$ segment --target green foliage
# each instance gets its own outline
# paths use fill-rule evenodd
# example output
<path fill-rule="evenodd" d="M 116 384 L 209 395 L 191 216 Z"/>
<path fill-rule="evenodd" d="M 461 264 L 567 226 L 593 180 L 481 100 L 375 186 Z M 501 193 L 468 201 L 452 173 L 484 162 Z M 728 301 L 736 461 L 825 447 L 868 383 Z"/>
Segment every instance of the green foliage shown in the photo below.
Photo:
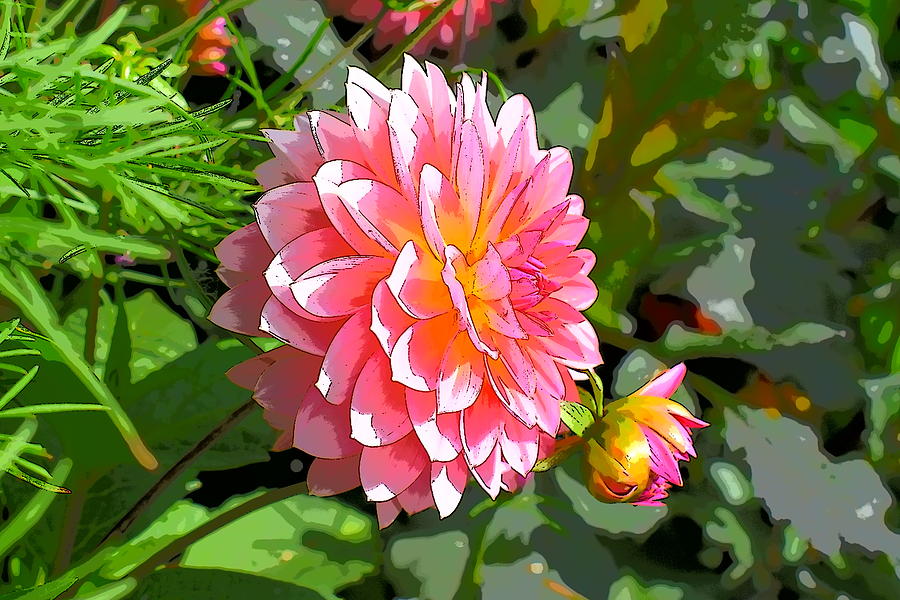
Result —
<path fill-rule="evenodd" d="M 215 244 L 252 219 L 253 169 L 270 156 L 259 128 L 288 128 L 301 109 L 342 109 L 347 65 L 366 67 L 391 86 L 399 82 L 394 56 L 414 40 L 383 50 L 369 41 L 373 20 L 351 39 L 324 2 L 313 0 L 219 0 L 188 14 L 177 0 L 140 0 L 115 9 L 110 2 L 0 0 L 0 321 L 0 474 L 2 478 L 0 549 L 5 574 L 0 598 L 310 598 L 461 598 L 720 599 L 776 596 L 882 598 L 898 597 L 896 511 L 900 393 L 900 257 L 897 253 L 900 184 L 897 2 L 783 0 L 692 2 L 661 0 L 562 0 L 492 3 L 493 20 L 473 38 L 429 57 L 449 74 L 489 72 L 492 111 L 507 94 L 526 93 L 535 107 L 542 144 L 570 147 L 576 163 L 571 191 L 583 195 L 590 224 L 584 244 L 596 253 L 599 298 L 586 313 L 598 330 L 608 362 L 580 386 L 582 403 L 562 406 L 564 424 L 581 434 L 602 411 L 603 396 L 627 396 L 669 365 L 685 360 L 691 372 L 672 398 L 713 425 L 697 434 L 697 458 L 685 465 L 686 487 L 673 491 L 664 508 L 599 503 L 583 486 L 580 458 L 564 453 L 540 464 L 522 492 L 489 501 L 472 485 L 455 514 L 441 521 L 431 509 L 378 532 L 360 493 L 327 500 L 305 495 L 269 450 L 276 434 L 223 372 L 273 341 L 234 339 L 205 320 L 210 301 L 224 290 L 215 280 Z M 225 18 L 228 74 L 221 78 L 197 78 L 196 42 L 214 17 Z M 223 422 L 231 428 L 166 484 L 128 528 L 102 541 L 166 471 Z M 390 10 L 420 10 L 422 1 L 384 0 Z"/>

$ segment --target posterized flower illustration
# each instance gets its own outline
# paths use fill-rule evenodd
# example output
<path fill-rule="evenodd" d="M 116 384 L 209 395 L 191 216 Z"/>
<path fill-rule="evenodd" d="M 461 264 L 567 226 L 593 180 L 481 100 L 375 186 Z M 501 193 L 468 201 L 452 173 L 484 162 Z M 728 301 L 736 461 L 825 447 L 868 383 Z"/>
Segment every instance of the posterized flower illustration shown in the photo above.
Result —
<path fill-rule="evenodd" d="M 458 0 L 451 9 L 426 35 L 412 50 L 419 55 L 436 46 L 446 48 L 450 46 L 461 37 L 468 39 L 475 37 L 479 30 L 492 21 L 492 3 L 501 3 L 505 0 Z M 422 9 L 405 11 L 389 10 L 381 21 L 375 33 L 374 44 L 379 48 L 398 43 L 415 30 L 437 5 L 441 4 L 441 0 L 424 0 L 421 4 L 425 5 Z M 352 21 L 364 23 L 376 18 L 384 5 L 381 0 L 326 0 L 325 4 L 332 13 L 340 15 Z"/>
<path fill-rule="evenodd" d="M 255 206 L 256 222 L 228 236 L 217 249 L 221 277 L 231 288 L 214 307 L 209 318 L 223 327 L 249 335 L 272 335 L 288 344 L 241 364 L 229 373 L 233 381 L 252 390 L 273 426 L 283 431 L 279 447 L 295 446 L 317 457 L 308 475 L 311 493 L 331 495 L 362 485 L 369 500 L 377 502 L 380 525 L 390 524 L 402 508 L 411 514 L 435 505 L 443 517 L 454 511 L 471 476 L 494 498 L 502 489 L 516 489 L 538 459 L 551 453 L 559 427 L 561 400 L 577 401 L 573 370 L 592 368 L 601 362 L 595 331 L 580 312 L 595 301 L 597 290 L 587 275 L 596 260 L 590 251 L 576 248 L 587 230 L 582 198 L 568 193 L 573 167 L 568 150 L 538 148 L 534 112 L 524 95 L 510 97 L 494 120 L 486 105 L 486 79 L 477 85 L 465 74 L 453 92 L 437 67 L 405 57 L 401 89 L 389 89 L 362 70 L 351 67 L 346 85 L 349 114 L 315 110 L 296 117 L 295 131 L 267 130 L 275 156 L 256 172 L 267 191 Z"/>

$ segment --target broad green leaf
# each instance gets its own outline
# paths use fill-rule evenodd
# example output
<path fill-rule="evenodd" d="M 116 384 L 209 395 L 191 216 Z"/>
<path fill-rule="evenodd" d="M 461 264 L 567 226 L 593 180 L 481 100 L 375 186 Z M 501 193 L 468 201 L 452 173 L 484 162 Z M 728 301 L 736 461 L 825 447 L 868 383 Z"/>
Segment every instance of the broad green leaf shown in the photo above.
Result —
<path fill-rule="evenodd" d="M 844 542 L 855 544 L 874 552 L 883 552 L 889 556 L 900 556 L 900 535 L 887 528 L 884 517 L 892 502 L 890 494 L 870 464 L 861 459 L 847 460 L 837 463 L 821 453 L 819 437 L 809 427 L 787 418 L 772 418 L 762 411 L 742 407 L 738 413 L 726 408 L 726 441 L 733 450 L 743 450 L 750 468 L 752 484 L 756 495 L 764 500 L 772 518 L 789 520 L 800 536 L 809 539 L 812 546 L 829 556 L 837 555 Z M 795 494 L 798 489 L 805 490 L 802 495 Z"/>

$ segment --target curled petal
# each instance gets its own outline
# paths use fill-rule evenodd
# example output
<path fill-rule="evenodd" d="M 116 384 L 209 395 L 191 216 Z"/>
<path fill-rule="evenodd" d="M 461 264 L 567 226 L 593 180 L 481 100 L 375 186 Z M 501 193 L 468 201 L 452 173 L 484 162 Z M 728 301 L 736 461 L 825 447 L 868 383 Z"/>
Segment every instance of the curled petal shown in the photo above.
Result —
<path fill-rule="evenodd" d="M 323 209 L 314 184 L 308 181 L 291 183 L 274 188 L 264 193 L 254 207 L 260 230 L 270 248 L 277 252 L 294 239 L 306 233 L 330 226 L 328 218 Z"/>
<path fill-rule="evenodd" d="M 298 305 L 310 314 L 321 317 L 337 317 L 350 315 L 369 305 L 375 285 L 386 276 L 390 268 L 390 261 L 381 257 L 361 256 L 347 256 L 328 260 L 309 269 L 289 286 Z"/>

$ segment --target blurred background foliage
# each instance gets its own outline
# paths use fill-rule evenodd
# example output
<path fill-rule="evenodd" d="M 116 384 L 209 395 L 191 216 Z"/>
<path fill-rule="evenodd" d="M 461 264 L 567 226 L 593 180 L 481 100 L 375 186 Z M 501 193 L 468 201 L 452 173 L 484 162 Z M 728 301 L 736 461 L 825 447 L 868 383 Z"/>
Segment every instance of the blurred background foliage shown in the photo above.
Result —
<path fill-rule="evenodd" d="M 698 456 L 664 509 L 600 504 L 585 491 L 574 463 L 535 477 L 523 493 L 491 501 L 470 489 L 458 511 L 443 522 L 430 510 L 379 532 L 360 492 L 329 500 L 289 494 L 309 460 L 298 451 L 268 452 L 275 435 L 223 372 L 272 340 L 236 340 L 204 319 L 211 302 L 220 292 L 212 250 L 223 236 L 250 221 L 258 190 L 251 170 L 269 155 L 259 127 L 288 125 L 300 109 L 342 107 L 346 65 L 377 66 L 386 83 L 399 83 L 391 49 L 374 47 L 369 28 L 350 22 L 313 0 L 138 0 L 0 0 L 0 321 L 0 476 L 0 546 L 0 598 L 339 598 L 840 599 L 900 598 L 900 520 L 895 499 L 900 489 L 900 97 L 895 79 L 900 71 L 900 2 L 893 0 L 511 0 L 493 5 L 493 21 L 473 40 L 429 57 L 449 73 L 486 70 L 496 85 L 491 102 L 521 91 L 534 103 L 543 144 L 571 147 L 577 164 L 573 190 L 584 196 L 592 223 L 584 243 L 597 253 L 600 297 L 589 313 L 603 343 L 605 388 L 620 396 L 633 391 L 661 367 L 685 359 L 691 372 L 676 398 L 714 426 L 698 435 Z M 127 531 L 94 553 L 105 536 L 163 472 L 226 418 L 232 427 L 175 478 Z M 174 542 L 184 551 L 162 571 L 145 567 L 156 552 Z M 233 521 L 204 537 L 197 534 L 224 516 Z"/>

